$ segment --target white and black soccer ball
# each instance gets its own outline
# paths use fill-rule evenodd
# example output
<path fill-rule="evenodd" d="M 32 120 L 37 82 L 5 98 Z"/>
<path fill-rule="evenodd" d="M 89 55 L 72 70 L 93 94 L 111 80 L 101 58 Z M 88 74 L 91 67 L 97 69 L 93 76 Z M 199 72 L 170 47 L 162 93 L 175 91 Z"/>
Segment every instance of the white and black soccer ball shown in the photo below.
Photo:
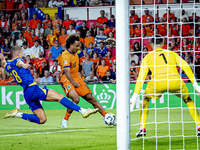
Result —
<path fill-rule="evenodd" d="M 113 125 L 115 123 L 115 119 L 116 119 L 115 115 L 111 113 L 109 113 L 105 115 L 104 118 L 104 122 L 108 125 Z"/>

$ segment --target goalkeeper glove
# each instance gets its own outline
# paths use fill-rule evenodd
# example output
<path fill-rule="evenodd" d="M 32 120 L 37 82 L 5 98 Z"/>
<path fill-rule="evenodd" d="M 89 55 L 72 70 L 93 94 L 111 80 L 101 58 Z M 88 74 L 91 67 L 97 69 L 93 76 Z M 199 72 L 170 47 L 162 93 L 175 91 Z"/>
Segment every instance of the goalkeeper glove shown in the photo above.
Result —
<path fill-rule="evenodd" d="M 132 113 L 134 108 L 139 94 L 136 93 L 135 92 L 130 100 L 130 113 Z"/>
<path fill-rule="evenodd" d="M 193 86 L 197 93 L 197 96 L 200 97 L 200 87 L 195 80 L 193 83 Z"/>

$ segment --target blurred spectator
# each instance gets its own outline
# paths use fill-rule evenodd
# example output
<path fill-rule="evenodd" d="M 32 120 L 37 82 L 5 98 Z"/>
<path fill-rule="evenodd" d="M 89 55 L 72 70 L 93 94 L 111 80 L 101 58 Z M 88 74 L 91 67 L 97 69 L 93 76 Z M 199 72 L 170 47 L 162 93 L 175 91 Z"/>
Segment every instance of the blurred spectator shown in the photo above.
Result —
<path fill-rule="evenodd" d="M 46 37 L 50 34 L 50 30 L 53 30 L 52 26 L 52 22 L 49 22 L 46 29 L 45 30 L 44 36 Z"/>
<path fill-rule="evenodd" d="M 114 37 L 113 32 L 110 32 L 109 34 L 109 38 L 106 39 L 106 46 L 107 48 L 111 48 L 111 43 L 113 48 L 114 47 L 116 46 L 116 39 Z"/>
<path fill-rule="evenodd" d="M 56 7 L 57 1 L 55 0 L 50 0 L 48 4 L 48 7 Z"/>
<path fill-rule="evenodd" d="M 73 34 L 77 32 L 74 30 L 74 25 L 73 24 L 69 24 L 69 30 L 67 30 L 67 35 Z"/>
<path fill-rule="evenodd" d="M 40 67 L 41 67 L 41 62 L 45 62 L 46 66 L 47 65 L 47 61 L 46 58 L 43 57 L 44 55 L 42 51 L 39 51 L 38 54 L 39 57 L 34 59 L 34 64 L 33 65 L 36 70 Z"/>
<path fill-rule="evenodd" d="M 28 25 L 28 20 L 26 19 L 26 15 L 27 14 L 23 13 L 21 15 L 21 26 L 22 30 L 26 29 L 26 28 Z"/>
<path fill-rule="evenodd" d="M 144 46 L 142 55 L 139 56 L 139 64 L 140 66 L 141 62 L 143 59 L 148 53 L 148 49 L 145 47 Z"/>
<path fill-rule="evenodd" d="M 34 0 L 27 0 L 29 7 L 30 8 L 34 8 L 36 1 Z"/>
<path fill-rule="evenodd" d="M 61 31 L 60 24 L 58 23 L 57 22 L 56 27 L 54 30 L 54 33 L 52 34 L 56 35 L 57 39 L 62 33 L 62 29 Z"/>
<path fill-rule="evenodd" d="M 58 40 L 60 43 L 61 47 L 63 47 L 63 50 L 65 48 L 66 40 L 68 36 L 66 30 L 66 28 L 62 28 L 62 35 L 60 35 Z"/>
<path fill-rule="evenodd" d="M 37 0 L 35 4 L 35 8 L 47 7 L 48 3 L 49 0 Z"/>
<path fill-rule="evenodd" d="M 141 56 L 141 48 L 138 42 L 135 42 L 133 46 L 133 48 L 135 52 L 135 54 L 139 56 L 140 54 Z"/>
<path fill-rule="evenodd" d="M 91 62 L 90 57 L 87 53 L 85 56 L 86 60 L 82 63 L 82 73 L 84 77 L 88 77 L 90 72 L 92 71 L 93 73 L 94 69 L 94 65 L 92 61 Z"/>
<path fill-rule="evenodd" d="M 21 10 L 29 8 L 29 7 L 28 3 L 24 0 L 21 0 L 21 3 L 19 5 L 19 9 L 21 9 Z"/>
<path fill-rule="evenodd" d="M 106 73 L 105 77 L 104 75 L 101 80 L 106 83 L 110 82 L 111 78 L 111 74 L 110 70 L 107 70 Z"/>
<path fill-rule="evenodd" d="M 4 39 L 1 32 L 0 33 L 0 45 L 4 44 Z"/>
<path fill-rule="evenodd" d="M 56 60 L 53 60 L 53 64 L 54 65 L 50 66 L 49 73 L 50 71 L 50 76 L 53 77 L 53 82 L 56 82 L 56 77 L 58 72 L 61 72 L 61 68 L 59 64 L 58 66 L 58 60 L 54 59 Z"/>
<path fill-rule="evenodd" d="M 92 35 L 91 37 L 91 31 L 88 30 L 86 36 L 84 40 L 85 43 L 85 47 L 88 48 L 91 42 L 93 45 L 95 42 L 94 38 L 95 39 Z"/>
<path fill-rule="evenodd" d="M 109 80 L 113 83 L 116 83 L 116 64 L 113 64 L 111 70 L 110 69 L 111 75 L 111 80 Z"/>
<path fill-rule="evenodd" d="M 45 30 L 48 26 L 48 23 L 52 21 L 51 20 L 49 14 L 45 14 L 45 20 L 42 21 L 43 27 Z"/>
<path fill-rule="evenodd" d="M 15 25 L 20 25 L 21 24 L 21 20 L 20 22 L 19 17 L 17 13 L 16 13 L 13 18 L 11 22 L 12 24 L 12 31 L 16 30 L 15 29 Z"/>
<path fill-rule="evenodd" d="M 100 13 L 101 16 L 97 18 L 96 23 L 97 28 L 103 28 L 103 24 L 104 22 L 108 22 L 108 19 L 103 15 L 105 15 L 105 11 L 103 10 L 101 10 Z"/>
<path fill-rule="evenodd" d="M 53 47 L 56 40 L 57 40 L 57 36 L 53 34 L 53 29 L 50 29 L 50 34 L 48 35 L 46 40 L 47 40 L 49 47 L 49 49 L 51 49 L 52 45 Z"/>
<path fill-rule="evenodd" d="M 164 22 L 164 18 L 162 16 L 160 19 L 160 23 L 161 23 L 163 24 L 159 24 L 157 27 L 159 31 L 159 35 L 164 36 L 167 34 L 167 24 L 162 23 Z"/>
<path fill-rule="evenodd" d="M 5 39 L 3 45 L 1 45 L 1 52 L 5 57 L 6 60 L 9 56 L 10 54 L 10 44 L 8 39 Z"/>
<path fill-rule="evenodd" d="M 36 83 L 39 84 L 41 79 L 36 71 L 35 73 L 34 71 L 34 75 L 33 76 Z"/>
<path fill-rule="evenodd" d="M 15 34 L 12 34 L 9 41 L 10 43 L 10 47 L 13 48 L 11 47 L 16 46 L 16 39 Z"/>
<path fill-rule="evenodd" d="M 19 37 L 16 41 L 16 45 L 22 47 L 22 45 L 24 41 L 22 34 L 21 32 L 19 35 Z"/>
<path fill-rule="evenodd" d="M 137 66 L 139 62 L 139 57 L 135 54 L 135 50 L 133 49 L 131 49 L 130 52 L 130 64 L 133 60 Z"/>
<path fill-rule="evenodd" d="M 100 58 L 104 58 L 107 54 L 108 50 L 106 46 L 105 48 L 104 42 L 100 42 L 100 46 L 97 50 L 98 55 Z"/>
<path fill-rule="evenodd" d="M 100 46 L 100 42 L 106 42 L 107 36 L 104 35 L 104 30 L 102 29 L 100 29 L 100 34 L 95 36 L 95 44 L 98 49 Z"/>
<path fill-rule="evenodd" d="M 147 24 L 145 28 L 146 37 L 152 37 L 150 36 L 154 35 L 154 25 L 150 24 Z M 149 20 L 151 19 L 146 19 Z"/>
<path fill-rule="evenodd" d="M 109 28 L 113 29 L 114 27 L 115 29 L 115 17 L 116 16 L 112 15 L 110 17 L 110 21 L 109 19 L 108 24 Z"/>
<path fill-rule="evenodd" d="M 58 13 L 55 13 L 54 16 L 55 19 L 52 21 L 53 28 L 54 27 L 55 29 L 58 22 L 61 26 L 62 23 L 62 20 L 58 18 Z"/>
<path fill-rule="evenodd" d="M 48 44 L 46 40 L 44 38 L 42 34 L 41 34 L 39 38 L 39 45 L 41 45 L 44 49 L 48 49 Z"/>
<path fill-rule="evenodd" d="M 29 46 L 29 48 L 33 46 L 34 46 L 34 44 L 35 40 L 39 40 L 38 36 L 35 35 L 35 29 L 32 29 L 31 32 L 31 36 L 28 36 L 27 38 L 27 42 Z"/>
<path fill-rule="evenodd" d="M 198 21 L 200 18 L 200 17 L 196 15 L 196 12 L 194 12 L 193 11 L 192 16 L 189 17 L 189 22 L 198 22 Z"/>
<path fill-rule="evenodd" d="M 95 51 L 93 54 L 93 58 L 91 58 L 91 62 L 92 61 L 94 65 L 94 69 L 96 70 L 99 65 L 99 60 L 98 55 Z"/>
<path fill-rule="evenodd" d="M 48 72 L 49 69 L 46 64 L 46 63 L 42 61 L 41 64 L 41 68 L 40 66 L 37 70 L 37 74 L 38 73 L 40 78 L 43 77 L 44 77 L 44 73 L 47 69 Z M 53 78 L 51 79 L 53 80 Z M 52 81 L 52 82 L 53 82 L 54 81 Z"/>
<path fill-rule="evenodd" d="M 5 20 L 5 15 L 1 15 L 0 25 L 1 29 L 5 28 L 7 24 L 7 20 Z"/>
<path fill-rule="evenodd" d="M 145 34 L 145 30 L 142 26 L 142 30 L 141 28 L 141 24 L 137 24 L 137 28 L 135 28 L 134 33 L 134 37 L 141 37 L 141 34 L 143 38 Z"/>
<path fill-rule="evenodd" d="M 107 23 L 105 21 L 103 24 L 104 33 L 107 37 L 111 31 L 110 27 L 109 29 Z"/>
<path fill-rule="evenodd" d="M 105 57 L 106 65 L 110 67 L 112 67 L 113 62 L 114 58 L 112 56 L 112 52 L 110 51 L 107 52 L 107 57 Z"/>
<path fill-rule="evenodd" d="M 33 20 L 32 18 L 29 22 L 29 26 L 33 29 L 36 29 L 37 27 L 37 23 L 39 22 L 40 23 L 42 22 L 38 19 L 37 18 L 37 13 L 33 13 Z"/>
<path fill-rule="evenodd" d="M 97 68 L 96 74 L 98 78 L 101 78 L 106 75 L 106 71 L 109 70 L 109 66 L 106 66 L 105 62 L 106 64 L 105 59 L 102 59 L 101 62 L 101 66 L 100 64 Z"/>
<path fill-rule="evenodd" d="M 86 61 L 87 50 L 85 48 L 83 51 L 83 55 L 80 59 L 80 65 L 82 65 L 82 63 Z"/>
<path fill-rule="evenodd" d="M 174 20 L 171 20 L 171 24 L 169 25 L 169 29 L 173 30 L 172 31 L 172 35 L 177 36 L 178 36 L 178 27 L 174 22 Z"/>
<path fill-rule="evenodd" d="M 75 24 L 73 23 L 75 22 L 69 19 L 69 14 L 67 14 L 65 15 L 65 19 L 62 24 L 64 26 L 65 26 L 66 29 L 69 29 L 69 25 L 71 24 Z"/>
<path fill-rule="evenodd" d="M 53 79 L 50 75 L 49 71 L 47 69 L 44 74 L 44 77 L 41 78 L 40 83 L 41 84 L 52 84 L 53 83 Z"/>
<path fill-rule="evenodd" d="M 23 52 L 23 56 L 26 57 L 28 54 L 29 56 L 31 52 L 28 46 L 27 42 L 23 42 L 22 47 Z"/>
<path fill-rule="evenodd" d="M 14 8 L 14 3 L 17 1 L 15 0 L 5 0 L 6 4 L 6 12 L 9 13 L 7 12 L 11 13 L 12 12 Z"/>
<path fill-rule="evenodd" d="M 66 4 L 61 0 L 57 0 L 57 2 L 56 6 L 59 7 L 64 7 Z"/>
<path fill-rule="evenodd" d="M 182 13 L 179 19 L 180 19 L 182 22 L 184 18 L 186 18 L 186 22 L 189 21 L 189 17 L 186 13 L 184 9 L 182 9 Z"/>
<path fill-rule="evenodd" d="M 21 32 L 18 28 L 19 28 L 17 24 L 16 24 L 14 28 L 14 31 L 11 32 L 11 34 L 15 34 L 16 39 L 18 39 L 19 35 Z"/>
<path fill-rule="evenodd" d="M 27 55 L 24 62 L 27 63 L 31 63 L 33 66 L 33 61 L 34 63 L 33 59 L 31 59 L 30 55 Z"/>
<path fill-rule="evenodd" d="M 90 28 L 89 29 L 91 32 L 91 36 L 95 37 L 97 34 L 97 29 L 94 24 L 95 23 L 90 23 Z"/>
<path fill-rule="evenodd" d="M 85 42 L 84 40 L 81 36 L 80 38 L 81 34 L 81 33 L 78 29 L 77 33 L 79 36 L 81 44 L 82 42 L 83 48 L 85 44 Z"/>
<path fill-rule="evenodd" d="M 89 48 L 87 48 L 87 54 L 92 58 L 93 58 L 93 54 L 95 50 L 96 51 L 97 50 L 93 47 L 93 43 L 91 42 L 90 41 Z"/>
<path fill-rule="evenodd" d="M 149 14 L 149 10 L 147 9 L 145 10 L 144 11 L 145 15 L 144 15 L 140 18 L 140 22 L 145 23 L 147 23 L 147 19 L 150 19 L 150 22 L 153 22 L 154 21 L 153 17 Z M 142 20 L 142 21 L 141 22 L 141 20 Z"/>
<path fill-rule="evenodd" d="M 40 52 L 44 53 L 44 48 L 40 45 L 39 44 L 39 40 L 35 40 L 34 44 L 35 45 L 30 48 L 31 54 L 29 55 L 33 58 L 37 58 L 40 56 L 38 55 L 39 53 Z"/>
<path fill-rule="evenodd" d="M 52 53 L 52 59 L 56 59 L 58 57 L 62 50 L 62 48 L 63 47 L 59 46 L 59 41 L 57 40 L 56 39 L 55 44 L 53 47 L 52 46 L 49 53 L 48 54 L 48 59 L 49 61 L 50 57 Z"/>
<path fill-rule="evenodd" d="M 158 14 L 155 14 L 155 23 L 160 23 L 159 20 Z"/>
<path fill-rule="evenodd" d="M 84 80 L 87 84 L 90 83 L 94 84 L 97 83 L 97 79 L 98 80 L 96 76 L 95 77 L 94 72 L 90 72 L 88 78 L 87 76 Z"/>
<path fill-rule="evenodd" d="M 89 28 L 86 27 L 86 21 L 83 21 L 82 23 L 82 27 L 79 27 L 78 29 L 81 33 L 80 37 L 85 38 L 86 36 L 86 34 L 89 29 Z"/>
<path fill-rule="evenodd" d="M 168 35 L 169 39 L 168 37 L 168 43 L 172 43 L 174 40 L 175 42 L 174 35 L 172 35 L 172 30 L 170 29 L 168 29 Z"/>
<path fill-rule="evenodd" d="M 39 34 L 44 34 L 44 29 L 42 27 L 40 22 L 37 23 L 37 28 L 35 30 L 35 35 L 39 37 L 41 35 Z"/>
<path fill-rule="evenodd" d="M 4 29 L 3 36 L 4 38 L 8 38 L 8 40 L 11 34 L 10 27 L 8 24 Z"/>
<path fill-rule="evenodd" d="M 188 36 L 191 29 L 190 25 L 186 23 L 188 22 L 187 21 L 186 17 L 183 18 L 182 31 L 182 36 Z"/>
<path fill-rule="evenodd" d="M 168 9 L 165 10 L 169 12 L 164 14 L 163 15 L 164 20 L 166 23 L 167 19 L 168 18 L 168 22 L 171 22 L 171 19 L 175 20 L 175 16 L 172 12 L 171 14 L 171 11 L 169 6 Z M 169 15 L 170 16 L 168 16 L 168 15 Z"/>
<path fill-rule="evenodd" d="M 27 25 L 26 30 L 23 35 L 24 39 L 27 41 L 29 36 L 31 36 L 31 29 L 29 25 L 28 27 Z"/>
<path fill-rule="evenodd" d="M 149 38 L 149 45 L 148 43 L 145 47 L 147 48 L 148 52 L 154 51 L 153 50 L 151 43 L 152 44 L 151 42 L 151 38 Z"/>
<path fill-rule="evenodd" d="M 135 14 L 135 10 L 131 10 L 130 12 L 131 16 L 129 16 L 129 22 L 130 24 L 137 23 L 139 20 L 139 18 L 137 14 Z"/>
<path fill-rule="evenodd" d="M 137 70 L 136 64 L 134 60 L 132 60 L 131 62 L 130 73 L 130 77 L 132 81 L 134 79 L 132 78 L 137 78 L 138 77 L 138 73 L 139 73 Z"/>

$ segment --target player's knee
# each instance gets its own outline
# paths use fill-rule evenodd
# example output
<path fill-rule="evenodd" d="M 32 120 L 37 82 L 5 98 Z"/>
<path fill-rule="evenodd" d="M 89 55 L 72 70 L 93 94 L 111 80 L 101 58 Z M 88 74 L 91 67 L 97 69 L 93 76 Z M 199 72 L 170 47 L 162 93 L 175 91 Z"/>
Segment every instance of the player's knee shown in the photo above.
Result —
<path fill-rule="evenodd" d="M 75 97 L 71 100 L 75 103 L 78 104 L 80 100 L 80 98 L 79 97 Z"/>
<path fill-rule="evenodd" d="M 40 124 L 44 124 L 47 120 L 47 119 L 48 118 L 44 117 L 40 119 Z"/>

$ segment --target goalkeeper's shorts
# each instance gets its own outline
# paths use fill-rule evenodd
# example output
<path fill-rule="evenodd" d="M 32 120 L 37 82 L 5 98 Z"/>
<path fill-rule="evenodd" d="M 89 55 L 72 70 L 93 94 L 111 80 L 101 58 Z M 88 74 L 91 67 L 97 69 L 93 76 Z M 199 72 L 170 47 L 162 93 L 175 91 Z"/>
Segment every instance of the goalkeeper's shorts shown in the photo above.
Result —
<path fill-rule="evenodd" d="M 165 80 L 157 81 L 151 80 L 148 84 L 144 93 L 145 95 L 146 96 L 150 98 L 157 99 L 161 97 L 164 92 L 168 92 L 172 93 L 181 98 L 184 100 L 187 98 L 188 98 L 189 94 L 188 93 L 188 89 L 182 79 L 179 79 L 175 80 Z"/>

